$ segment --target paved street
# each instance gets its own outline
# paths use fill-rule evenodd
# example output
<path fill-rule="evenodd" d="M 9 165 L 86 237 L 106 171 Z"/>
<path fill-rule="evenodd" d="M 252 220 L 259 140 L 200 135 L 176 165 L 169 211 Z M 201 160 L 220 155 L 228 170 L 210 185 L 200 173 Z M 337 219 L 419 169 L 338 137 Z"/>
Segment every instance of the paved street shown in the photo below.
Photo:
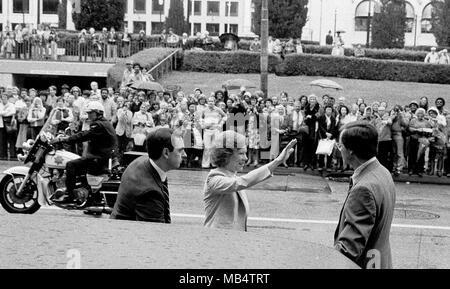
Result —
<path fill-rule="evenodd" d="M 260 262 L 250 257 L 243 257 L 243 268 L 262 268 L 269 263 L 273 267 L 287 268 L 299 266 L 292 263 L 294 255 L 283 253 L 287 260 L 273 254 L 282 247 L 303 251 L 303 244 L 316 243 L 310 248 L 326 248 L 332 250 L 334 231 L 342 204 L 345 199 L 348 184 L 328 181 L 320 177 L 300 174 L 279 174 L 248 192 L 250 207 L 249 234 L 234 235 L 227 232 L 214 231 L 214 234 L 224 234 L 224 240 L 228 245 L 241 240 L 242 246 L 261 245 L 257 240 L 267 245 L 274 240 L 284 240 L 279 245 L 259 252 L 269 256 Z M 157 233 L 161 234 L 161 225 L 127 223 L 109 221 L 106 216 L 96 220 L 79 212 L 71 212 L 44 208 L 32 216 L 10 216 L 0 208 L 0 251 L 9 253 L 0 258 L 0 267 L 8 267 L 1 259 L 6 256 L 8 261 L 26 267 L 33 267 L 40 260 L 49 267 L 60 266 L 62 261 L 51 261 L 53 257 L 41 255 L 39 260 L 30 259 L 26 256 L 34 256 L 31 250 L 41 250 L 49 255 L 64 248 L 58 244 L 73 241 L 77 248 L 82 248 L 88 256 L 88 266 L 95 267 L 102 263 L 102 258 L 111 263 L 111 257 L 105 258 L 101 246 L 120 246 L 130 243 L 107 229 L 112 227 L 118 235 L 129 234 L 137 240 L 143 236 L 142 230 L 148 229 L 149 234 Z M 394 268 L 450 268 L 450 186 L 409 184 L 397 183 L 397 200 L 394 224 L 391 234 Z M 169 184 L 171 195 L 171 207 L 174 232 L 166 233 L 177 238 L 186 238 L 186 243 L 180 242 L 188 252 L 198 233 L 202 240 L 192 252 L 199 252 L 198 246 L 205 248 L 208 243 L 202 238 L 211 238 L 212 232 L 206 232 L 202 227 L 203 204 L 202 187 L 207 171 L 178 171 L 169 173 Z M 102 266 L 107 268 L 132 264 L 133 257 L 144 253 L 132 248 L 132 242 L 128 253 L 120 251 L 127 256 L 122 263 Z M 50 240 L 38 244 L 25 242 L 31 238 L 44 239 L 48 235 Z M 148 267 L 158 267 L 151 259 L 147 262 L 141 261 L 135 263 Z M 192 261 L 190 264 L 214 269 L 214 262 L 208 265 Z M 238 261 L 230 256 L 220 267 L 224 267 Z M 294 259 L 304 255 L 309 260 L 314 253 L 309 254 L 307 249 L 301 254 L 296 254 Z M 0 162 L 1 172 L 13 163 Z M 189 267 L 186 260 L 177 260 L 182 268 Z M 26 228 L 41 228 L 33 230 L 36 236 L 30 236 Z M 96 250 L 100 252 L 95 263 L 92 256 Z M 169 262 L 160 265 L 165 268 L 174 264 Z M 189 257 L 195 260 L 195 254 L 189 253 Z M 68 235 L 67 229 L 76 230 Z M 105 230 L 110 233 L 105 235 Z M 165 248 L 162 252 L 171 248 Z"/>

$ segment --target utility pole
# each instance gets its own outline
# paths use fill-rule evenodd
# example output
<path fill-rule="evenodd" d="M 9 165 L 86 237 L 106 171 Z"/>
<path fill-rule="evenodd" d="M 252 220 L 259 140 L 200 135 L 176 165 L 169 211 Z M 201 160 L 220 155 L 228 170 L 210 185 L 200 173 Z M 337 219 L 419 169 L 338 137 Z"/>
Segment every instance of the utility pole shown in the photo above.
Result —
<path fill-rule="evenodd" d="M 266 99 L 268 98 L 268 48 L 269 26 L 269 21 L 268 0 L 262 0 L 261 21 L 261 88 L 262 93 L 263 92 Z"/>

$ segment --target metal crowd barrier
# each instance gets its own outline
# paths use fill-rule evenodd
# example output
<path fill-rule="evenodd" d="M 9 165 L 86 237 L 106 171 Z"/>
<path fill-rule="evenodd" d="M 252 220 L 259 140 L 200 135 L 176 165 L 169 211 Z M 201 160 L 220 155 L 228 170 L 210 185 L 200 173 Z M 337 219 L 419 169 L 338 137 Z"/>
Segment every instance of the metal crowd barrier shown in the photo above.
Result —
<path fill-rule="evenodd" d="M 34 43 L 30 41 L 25 41 L 22 43 L 15 42 L 12 50 L 5 47 L 2 40 L 1 45 L 0 58 L 7 59 L 25 60 L 73 62 L 92 62 L 115 63 L 122 59 L 129 57 L 145 49 L 159 47 L 165 47 L 180 48 L 182 45 L 170 45 L 166 43 L 162 43 L 148 40 L 146 41 L 133 40 L 128 42 L 122 41 L 118 41 L 114 44 L 106 43 L 96 43 L 92 42 L 80 43 L 78 39 L 62 40 L 46 44 Z"/>

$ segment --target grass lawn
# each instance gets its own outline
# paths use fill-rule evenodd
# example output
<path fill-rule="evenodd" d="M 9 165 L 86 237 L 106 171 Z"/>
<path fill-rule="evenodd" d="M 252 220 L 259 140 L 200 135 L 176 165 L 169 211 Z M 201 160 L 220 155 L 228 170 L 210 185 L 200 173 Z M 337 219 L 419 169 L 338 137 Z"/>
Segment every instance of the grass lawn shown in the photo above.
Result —
<path fill-rule="evenodd" d="M 383 81 L 372 81 L 337 78 L 326 78 L 335 81 L 344 87 L 344 91 L 338 91 L 313 87 L 308 84 L 312 81 L 322 77 L 299 76 L 291 77 L 278 77 L 273 74 L 269 76 L 269 96 L 279 95 L 280 92 L 285 91 L 291 96 L 297 96 L 313 94 L 320 96 L 324 94 L 328 94 L 335 97 L 345 96 L 348 103 L 354 103 L 361 96 L 367 104 L 376 101 L 387 101 L 390 108 L 395 104 L 407 104 L 413 100 L 419 100 L 420 97 L 427 96 L 432 104 L 437 97 L 443 97 L 447 102 L 447 108 L 450 103 L 450 85 L 418 83 Z M 193 93 L 195 88 L 200 88 L 207 95 L 221 88 L 221 84 L 229 79 L 241 78 L 249 80 L 259 86 L 260 78 L 260 74 L 225 74 L 211 73 L 189 72 L 177 72 L 177 71 L 161 80 L 161 84 L 166 85 L 180 85 L 185 93 Z"/>

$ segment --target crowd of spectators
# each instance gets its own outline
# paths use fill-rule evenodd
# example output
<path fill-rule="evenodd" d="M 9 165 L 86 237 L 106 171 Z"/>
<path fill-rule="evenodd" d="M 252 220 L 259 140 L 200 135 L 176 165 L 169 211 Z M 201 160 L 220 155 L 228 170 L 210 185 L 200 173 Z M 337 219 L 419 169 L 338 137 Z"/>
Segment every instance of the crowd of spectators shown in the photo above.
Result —
<path fill-rule="evenodd" d="M 100 101 L 105 108 L 105 116 L 115 127 L 119 141 L 118 157 L 128 150 L 145 151 L 145 139 L 149 132 L 159 127 L 170 127 L 179 131 L 184 138 L 186 149 L 184 166 L 208 168 L 212 166 L 210 155 L 215 135 L 222 130 L 235 130 L 245 135 L 248 142 L 248 166 L 257 166 L 269 160 L 273 160 L 292 138 L 296 138 L 299 144 L 293 157 L 283 165 L 287 167 L 298 166 L 305 170 L 332 171 L 349 171 L 348 165 L 344 163 L 338 149 L 334 149 L 330 155 L 315 155 L 320 140 L 338 140 L 344 126 L 352 121 L 363 120 L 372 123 L 379 132 L 378 158 L 382 164 L 394 174 L 407 173 L 420 176 L 424 173 L 450 177 L 450 117 L 443 98 L 437 98 L 433 104 L 425 97 L 407 104 L 390 104 L 386 101 L 367 103 L 361 98 L 352 103 L 341 97 L 336 101 L 332 96 L 324 95 L 320 98 L 314 95 L 291 96 L 284 92 L 277 96 L 267 98 L 260 92 L 251 93 L 242 87 L 240 92 L 233 93 L 224 88 L 206 95 L 200 88 L 192 92 L 139 91 L 123 85 L 120 89 L 107 88 L 99 89 L 98 84 L 93 82 L 89 91 L 65 85 L 59 90 L 54 86 L 45 91 L 13 87 L 1 88 L 0 119 L 0 159 L 15 159 L 26 139 L 35 138 L 53 110 L 57 111 L 50 121 L 55 130 L 70 134 L 90 128 L 84 108 L 91 101 Z M 81 155 L 83 151 L 83 146 L 65 148 Z"/>
<path fill-rule="evenodd" d="M 93 28 L 87 29 L 82 29 L 76 36 L 76 38 L 61 39 L 61 35 L 56 29 L 44 24 L 38 25 L 36 29 L 32 28 L 28 25 L 17 24 L 12 31 L 7 25 L 0 34 L 0 57 L 9 59 L 57 60 L 62 56 L 77 56 L 79 61 L 97 61 L 114 60 L 118 58 L 126 58 L 146 48 L 152 47 L 156 45 L 160 46 L 175 47 L 187 46 L 187 40 L 188 38 L 186 33 L 181 37 L 175 34 L 171 28 L 167 31 L 163 30 L 156 42 L 149 40 L 148 36 L 144 30 L 140 31 L 137 37 L 133 37 L 126 27 L 123 31 L 117 31 L 113 26 L 109 29 L 105 27 L 101 31 L 97 31 Z"/>

